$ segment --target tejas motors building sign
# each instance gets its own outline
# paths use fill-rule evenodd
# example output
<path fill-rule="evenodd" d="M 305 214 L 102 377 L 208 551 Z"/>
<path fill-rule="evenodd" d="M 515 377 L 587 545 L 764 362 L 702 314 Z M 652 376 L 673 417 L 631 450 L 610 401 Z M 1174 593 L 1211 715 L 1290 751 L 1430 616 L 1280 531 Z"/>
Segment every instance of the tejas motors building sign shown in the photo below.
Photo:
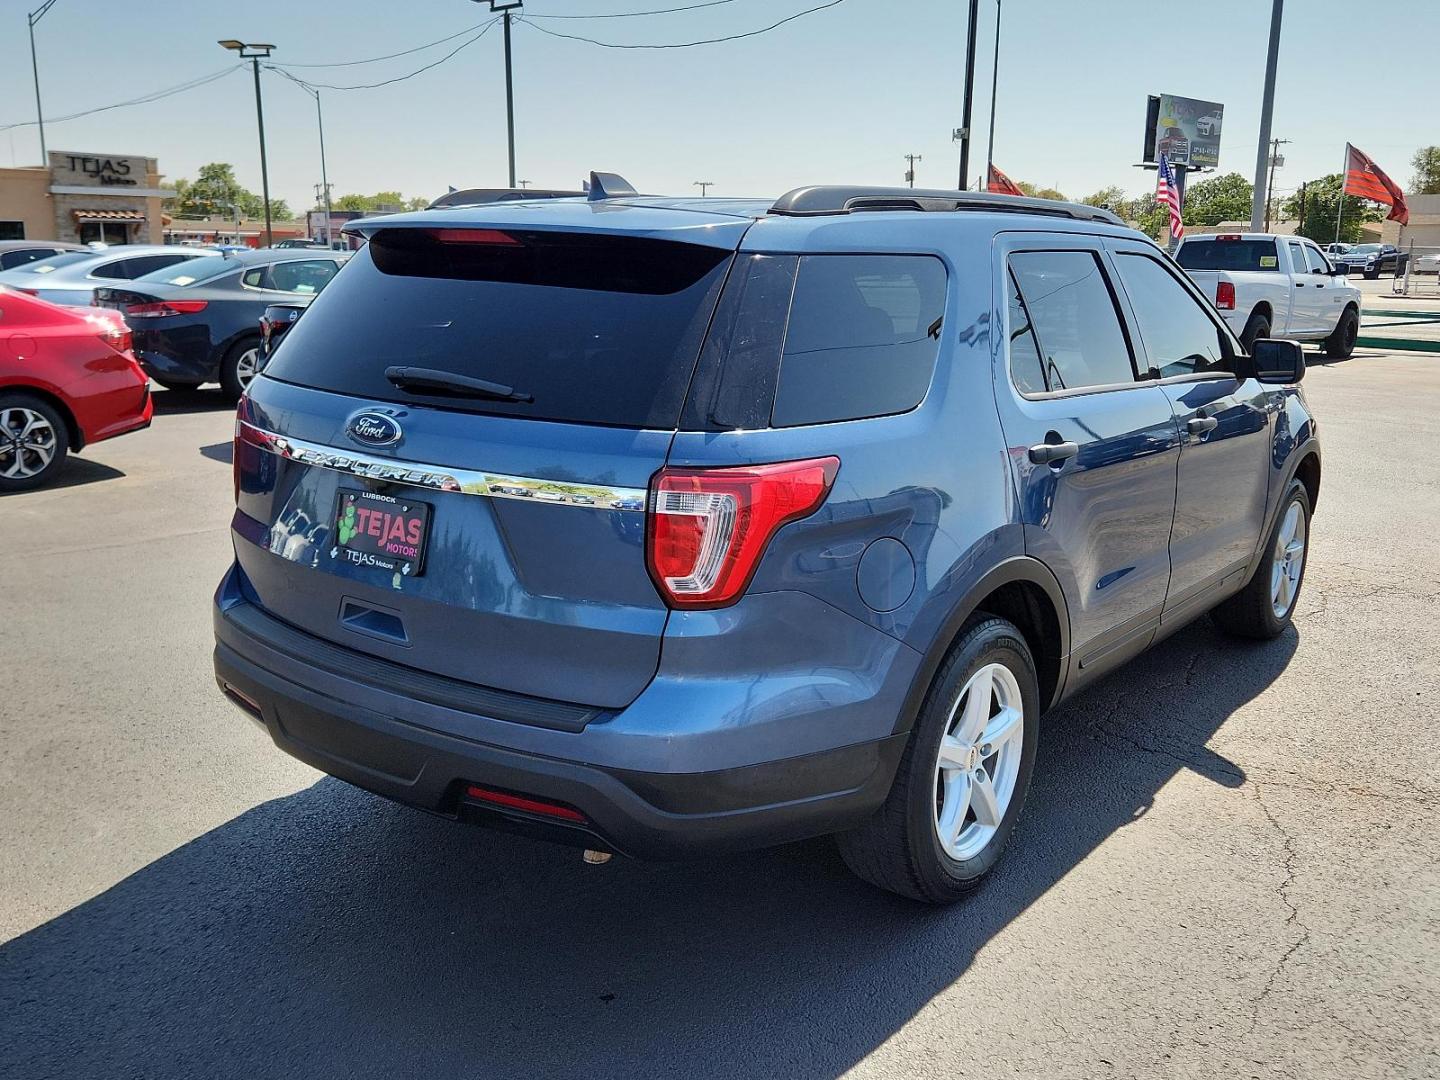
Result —
<path fill-rule="evenodd" d="M 148 159 L 143 156 L 98 155 L 63 152 L 49 153 L 53 185 L 122 188 L 147 188 Z"/>

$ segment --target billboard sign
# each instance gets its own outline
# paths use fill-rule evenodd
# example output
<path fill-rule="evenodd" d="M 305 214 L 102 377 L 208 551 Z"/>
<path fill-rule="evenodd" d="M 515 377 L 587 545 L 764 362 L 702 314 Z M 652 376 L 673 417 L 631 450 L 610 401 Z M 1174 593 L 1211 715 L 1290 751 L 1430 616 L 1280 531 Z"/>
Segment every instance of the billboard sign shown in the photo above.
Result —
<path fill-rule="evenodd" d="M 1143 161 L 1152 164 L 1157 162 L 1160 154 L 1165 153 L 1172 164 L 1194 169 L 1218 167 L 1220 139 L 1223 117 L 1223 105 L 1169 94 L 1149 95 L 1146 122 Z"/>

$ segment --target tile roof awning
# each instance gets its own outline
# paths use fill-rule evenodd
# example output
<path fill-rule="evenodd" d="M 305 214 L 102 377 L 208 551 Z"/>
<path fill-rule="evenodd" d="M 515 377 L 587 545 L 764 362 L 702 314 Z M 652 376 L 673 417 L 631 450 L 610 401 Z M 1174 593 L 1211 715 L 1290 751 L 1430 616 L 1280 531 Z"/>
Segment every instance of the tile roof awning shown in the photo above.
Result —
<path fill-rule="evenodd" d="M 71 212 L 80 223 L 94 223 L 118 221 L 125 222 L 145 222 L 147 217 L 144 211 L 136 210 L 107 210 L 77 209 Z"/>

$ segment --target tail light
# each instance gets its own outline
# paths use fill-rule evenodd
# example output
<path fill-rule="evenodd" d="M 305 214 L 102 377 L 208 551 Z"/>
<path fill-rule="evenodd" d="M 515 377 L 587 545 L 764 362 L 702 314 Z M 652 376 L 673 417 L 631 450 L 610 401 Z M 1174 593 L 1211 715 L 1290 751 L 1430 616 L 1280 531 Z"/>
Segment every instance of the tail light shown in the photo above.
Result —
<path fill-rule="evenodd" d="M 126 318 L 151 318 L 194 313 L 204 310 L 207 305 L 206 301 L 171 300 L 173 301 L 156 302 L 127 305 L 124 309 Z"/>
<path fill-rule="evenodd" d="M 1217 282 L 1215 301 L 1216 308 L 1222 310 L 1234 310 L 1236 303 L 1235 289 L 1233 283 L 1226 281 Z"/>
<path fill-rule="evenodd" d="M 133 342 L 132 334 L 128 327 L 120 326 L 113 326 L 101 332 L 99 336 L 105 343 L 118 352 L 127 353 L 131 350 Z"/>
<path fill-rule="evenodd" d="M 583 823 L 587 820 L 583 813 L 565 804 L 485 788 L 468 784 L 466 791 L 467 798 L 494 806 L 517 810 L 570 822 Z"/>
<path fill-rule="evenodd" d="M 647 562 L 652 577 L 666 603 L 673 608 L 713 608 L 732 604 L 743 594 L 771 538 L 782 525 L 813 513 L 824 501 L 839 469 L 840 459 L 829 457 L 764 465 L 711 468 L 663 468 L 652 481 L 647 519 Z"/>
<path fill-rule="evenodd" d="M 494 246 L 518 246 L 521 242 L 510 234 L 500 230 L 488 229 L 466 229 L 453 228 L 428 230 L 440 243 L 471 244 Z"/>

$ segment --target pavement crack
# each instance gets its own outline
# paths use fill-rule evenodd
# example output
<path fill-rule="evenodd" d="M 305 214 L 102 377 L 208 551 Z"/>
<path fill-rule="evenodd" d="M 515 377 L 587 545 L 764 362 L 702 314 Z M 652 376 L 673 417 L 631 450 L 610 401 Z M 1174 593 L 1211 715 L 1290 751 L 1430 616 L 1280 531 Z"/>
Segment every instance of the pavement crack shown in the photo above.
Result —
<path fill-rule="evenodd" d="M 1310 941 L 1311 931 L 1300 917 L 1299 909 L 1290 893 L 1296 877 L 1295 865 L 1297 858 L 1292 835 L 1279 821 L 1264 801 L 1260 785 L 1251 784 L 1255 799 L 1263 814 L 1282 842 L 1284 878 L 1276 889 L 1276 894 L 1287 910 L 1284 926 L 1297 928 L 1298 935 L 1278 958 L 1259 993 L 1252 1003 L 1250 1023 L 1245 1035 L 1253 1033 L 1259 1025 L 1259 1015 L 1265 999 L 1270 995 L 1290 961 Z"/>

